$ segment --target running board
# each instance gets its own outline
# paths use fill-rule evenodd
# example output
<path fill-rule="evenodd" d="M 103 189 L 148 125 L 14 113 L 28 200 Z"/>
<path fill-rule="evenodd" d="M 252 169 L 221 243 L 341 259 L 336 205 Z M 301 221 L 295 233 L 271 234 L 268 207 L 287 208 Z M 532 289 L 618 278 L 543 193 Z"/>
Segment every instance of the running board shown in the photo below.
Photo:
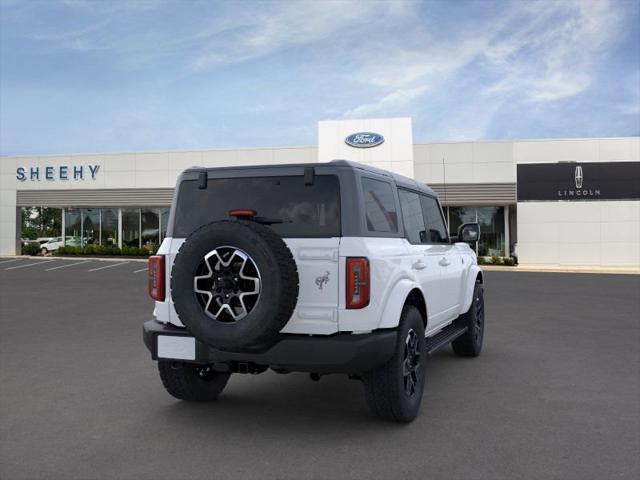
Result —
<path fill-rule="evenodd" d="M 442 329 L 442 330 L 433 336 L 426 338 L 426 356 L 429 357 L 433 356 L 436 352 L 463 334 L 467 331 L 468 326 L 458 326 L 451 324 Z"/>

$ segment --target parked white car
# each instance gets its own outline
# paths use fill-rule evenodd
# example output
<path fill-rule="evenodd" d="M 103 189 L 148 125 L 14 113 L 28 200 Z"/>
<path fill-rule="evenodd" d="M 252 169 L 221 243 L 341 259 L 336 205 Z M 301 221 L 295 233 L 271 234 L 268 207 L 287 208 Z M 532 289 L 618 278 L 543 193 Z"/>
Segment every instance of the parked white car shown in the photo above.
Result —
<path fill-rule="evenodd" d="M 64 245 L 63 237 L 55 237 L 40 245 L 42 255 L 46 255 L 50 253 L 55 251 Z"/>
<path fill-rule="evenodd" d="M 149 264 L 149 292 L 155 302 L 154 319 L 144 323 L 144 341 L 158 365 L 164 388 L 175 397 L 186 400 L 213 400 L 221 393 L 231 373 L 310 372 L 312 380 L 329 373 L 343 373 L 363 382 L 369 408 L 380 418 L 403 422 L 413 421 L 418 412 L 424 388 L 426 359 L 449 342 L 457 355 L 473 357 L 481 353 L 484 328 L 484 279 L 472 249 L 465 242 L 476 242 L 480 235 L 478 224 L 463 224 L 454 238 L 449 235 L 437 196 L 430 188 L 411 179 L 370 167 L 342 160 L 334 163 L 186 170 L 178 180 L 166 237 Z"/>
<path fill-rule="evenodd" d="M 62 237 L 55 237 L 40 245 L 41 249 L 41 254 L 46 255 L 57 250 L 61 247 L 65 246 L 65 239 Z M 80 239 L 76 237 L 66 237 L 66 246 L 80 246 L 81 244 Z"/>

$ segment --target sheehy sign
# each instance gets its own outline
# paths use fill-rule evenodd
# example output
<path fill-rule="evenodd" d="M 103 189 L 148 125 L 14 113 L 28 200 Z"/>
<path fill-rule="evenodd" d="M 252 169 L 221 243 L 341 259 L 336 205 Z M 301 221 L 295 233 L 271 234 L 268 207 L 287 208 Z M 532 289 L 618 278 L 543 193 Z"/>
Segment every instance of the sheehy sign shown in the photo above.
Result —
<path fill-rule="evenodd" d="M 552 200 L 569 201 L 600 200 L 635 200 L 640 199 L 640 162 L 634 161 L 624 161 L 620 162 L 582 162 L 523 164 L 517 165 L 517 201 L 548 201 Z"/>
<path fill-rule="evenodd" d="M 67 181 L 76 181 L 88 179 L 95 180 L 101 165 L 61 165 L 59 166 L 31 167 L 25 167 L 19 166 L 16 170 L 16 179 L 21 182 L 30 181 L 41 181 L 39 180 L 54 181 L 58 180 Z"/>

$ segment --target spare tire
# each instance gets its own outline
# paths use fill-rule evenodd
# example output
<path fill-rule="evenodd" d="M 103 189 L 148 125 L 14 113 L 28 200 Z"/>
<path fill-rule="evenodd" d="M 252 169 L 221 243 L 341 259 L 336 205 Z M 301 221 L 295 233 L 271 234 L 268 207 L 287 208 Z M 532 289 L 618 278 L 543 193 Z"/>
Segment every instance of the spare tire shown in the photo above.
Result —
<path fill-rule="evenodd" d="M 299 282 L 296 264 L 291 252 L 282 239 L 269 227 L 250 221 L 235 221 L 225 220 L 210 223 L 193 232 L 185 241 L 176 255 L 171 274 L 171 294 L 178 317 L 191 333 L 200 340 L 216 348 L 233 351 L 268 347 L 276 341 L 278 333 L 289 320 L 297 303 Z"/>

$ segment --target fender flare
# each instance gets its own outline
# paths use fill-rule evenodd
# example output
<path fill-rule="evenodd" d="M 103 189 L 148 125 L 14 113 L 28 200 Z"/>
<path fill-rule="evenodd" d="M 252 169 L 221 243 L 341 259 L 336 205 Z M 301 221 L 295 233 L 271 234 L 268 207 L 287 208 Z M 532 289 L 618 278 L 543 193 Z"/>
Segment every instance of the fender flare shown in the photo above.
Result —
<path fill-rule="evenodd" d="M 467 312 L 471 306 L 473 298 L 473 294 L 477 277 L 480 276 L 480 283 L 484 283 L 484 279 L 483 274 L 481 270 L 478 265 L 471 265 L 468 271 L 466 278 L 465 283 L 462 290 L 463 295 L 460 313 L 463 314 Z"/>
<path fill-rule="evenodd" d="M 417 282 L 407 278 L 403 278 L 396 283 L 387 297 L 387 301 L 378 323 L 378 328 L 394 328 L 398 326 L 402 310 L 411 291 L 415 289 L 419 290 L 426 302 L 426 297 L 422 288 Z"/>

